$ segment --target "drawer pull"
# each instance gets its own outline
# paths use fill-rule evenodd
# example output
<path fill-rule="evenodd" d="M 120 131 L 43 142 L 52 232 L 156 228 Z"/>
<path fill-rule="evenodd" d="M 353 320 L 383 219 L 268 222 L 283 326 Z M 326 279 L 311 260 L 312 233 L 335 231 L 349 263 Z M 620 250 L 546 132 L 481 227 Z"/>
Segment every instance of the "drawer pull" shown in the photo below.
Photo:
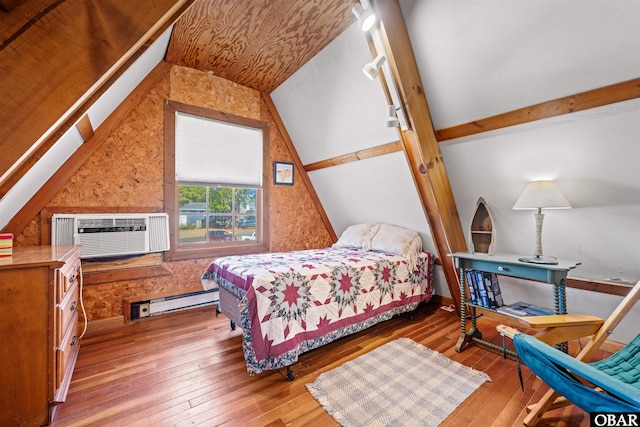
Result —
<path fill-rule="evenodd" d="M 76 335 L 75 334 L 72 338 L 70 345 L 73 346 L 78 344 L 78 340 Z"/>
<path fill-rule="evenodd" d="M 505 271 L 505 268 L 502 266 L 498 266 L 498 271 L 503 272 L 501 271 Z"/>
<path fill-rule="evenodd" d="M 77 304 L 77 302 L 75 301 L 73 301 L 70 306 L 70 311 L 75 311 Z"/>
<path fill-rule="evenodd" d="M 69 281 L 72 285 L 75 282 L 76 278 L 76 276 L 71 276 L 69 277 Z"/>

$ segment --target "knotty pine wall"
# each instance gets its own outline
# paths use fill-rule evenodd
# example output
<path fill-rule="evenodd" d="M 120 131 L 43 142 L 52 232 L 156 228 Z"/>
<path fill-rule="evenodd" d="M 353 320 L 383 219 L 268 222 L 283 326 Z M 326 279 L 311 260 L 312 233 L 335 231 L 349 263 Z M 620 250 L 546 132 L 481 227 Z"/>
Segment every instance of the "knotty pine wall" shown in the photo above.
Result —
<path fill-rule="evenodd" d="M 274 160 L 293 162 L 293 158 L 268 108 L 259 92 L 207 73 L 175 65 L 169 66 L 165 63 L 158 66 L 167 68 L 166 75 L 156 84 L 106 138 L 96 152 L 86 161 L 46 207 L 15 240 L 17 246 L 33 246 L 49 240 L 41 235 L 41 217 L 57 211 L 71 212 L 97 208 L 104 212 L 138 210 L 143 207 L 158 211 L 163 211 L 163 159 L 164 139 L 163 106 L 166 99 L 222 111 L 270 123 L 270 149 L 271 165 Z M 283 251 L 327 247 L 333 242 L 313 200 L 299 176 L 300 171 L 295 170 L 295 186 L 274 186 L 272 173 L 269 169 L 266 185 L 270 185 L 270 251 Z M 138 279 L 127 279 L 104 283 L 86 284 L 83 294 L 88 321 L 123 316 L 123 299 L 163 293 L 179 294 L 183 291 L 202 287 L 199 278 L 210 262 L 210 258 L 173 262 L 162 262 L 158 256 L 163 275 Z M 100 269 L 117 269 L 120 263 L 100 263 Z M 85 272 L 96 268 L 92 263 L 84 263 Z"/>

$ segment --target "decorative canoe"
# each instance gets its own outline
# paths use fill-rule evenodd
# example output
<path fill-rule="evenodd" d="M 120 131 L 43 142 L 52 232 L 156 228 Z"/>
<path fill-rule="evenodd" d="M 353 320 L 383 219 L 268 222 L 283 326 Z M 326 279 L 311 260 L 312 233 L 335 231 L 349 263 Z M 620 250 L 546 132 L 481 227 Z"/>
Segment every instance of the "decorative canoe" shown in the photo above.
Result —
<path fill-rule="evenodd" d="M 490 255 L 494 255 L 495 245 L 495 230 L 494 223 L 491 211 L 488 205 L 482 196 L 477 200 L 475 211 L 470 224 L 470 232 L 469 236 L 471 253 L 486 253 Z"/>

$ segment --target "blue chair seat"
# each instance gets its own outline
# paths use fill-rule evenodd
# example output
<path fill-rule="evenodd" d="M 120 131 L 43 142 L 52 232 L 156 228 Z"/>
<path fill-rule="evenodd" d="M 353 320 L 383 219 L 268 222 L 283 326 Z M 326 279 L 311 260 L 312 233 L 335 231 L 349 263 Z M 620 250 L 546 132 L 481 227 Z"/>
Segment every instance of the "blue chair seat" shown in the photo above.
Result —
<path fill-rule="evenodd" d="M 613 377 L 640 390 L 640 335 L 639 335 L 622 349 L 611 356 L 600 361 L 590 363 L 590 365 L 604 373 Z"/>
<path fill-rule="evenodd" d="M 513 338 L 517 353 L 525 365 L 529 367 L 533 372 L 558 393 L 586 412 L 602 411 L 621 412 L 640 412 L 640 334 L 622 349 L 606 359 L 590 363 L 584 363 L 526 334 L 516 333 Z M 599 391 L 588 385 L 583 384 L 577 377 L 583 378 L 604 391 Z"/>

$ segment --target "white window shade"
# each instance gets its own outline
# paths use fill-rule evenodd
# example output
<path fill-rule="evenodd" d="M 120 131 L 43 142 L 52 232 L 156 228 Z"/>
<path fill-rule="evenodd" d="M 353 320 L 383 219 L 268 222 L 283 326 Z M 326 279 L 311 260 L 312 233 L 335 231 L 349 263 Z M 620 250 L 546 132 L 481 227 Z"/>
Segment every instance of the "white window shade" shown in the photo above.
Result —
<path fill-rule="evenodd" d="M 262 130 L 254 128 L 192 115 L 183 113 L 176 113 L 175 139 L 176 143 L 176 180 L 180 182 L 202 182 L 220 184 L 228 184 L 254 186 L 262 186 L 262 153 L 263 141 Z"/>

